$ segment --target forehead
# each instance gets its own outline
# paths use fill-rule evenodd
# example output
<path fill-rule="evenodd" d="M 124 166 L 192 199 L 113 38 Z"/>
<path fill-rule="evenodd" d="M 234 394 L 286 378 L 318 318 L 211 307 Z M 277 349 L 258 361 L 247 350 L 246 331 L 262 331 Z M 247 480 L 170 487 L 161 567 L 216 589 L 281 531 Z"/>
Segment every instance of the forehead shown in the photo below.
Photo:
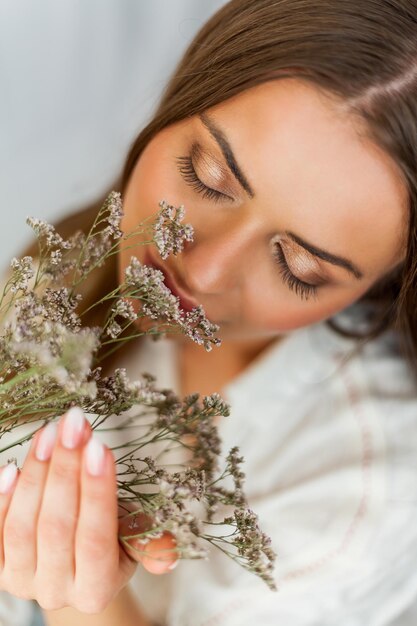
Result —
<path fill-rule="evenodd" d="M 256 197 L 253 202 L 269 215 L 285 216 L 285 227 L 294 229 L 320 245 L 348 257 L 353 257 L 371 273 L 380 274 L 381 268 L 394 266 L 402 257 L 407 220 L 407 192 L 397 165 L 386 153 L 361 134 L 357 121 L 341 112 L 336 99 L 329 97 L 305 82 L 295 79 L 282 79 L 267 82 L 247 90 L 211 108 L 209 112 L 226 134 L 237 160 L 255 191 Z"/>

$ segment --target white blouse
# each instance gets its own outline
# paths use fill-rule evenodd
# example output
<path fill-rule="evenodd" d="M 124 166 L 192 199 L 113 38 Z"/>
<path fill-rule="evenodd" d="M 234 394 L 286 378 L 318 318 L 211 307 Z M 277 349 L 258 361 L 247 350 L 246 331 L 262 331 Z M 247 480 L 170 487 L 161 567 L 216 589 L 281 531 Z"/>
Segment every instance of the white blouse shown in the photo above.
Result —
<path fill-rule="evenodd" d="M 218 423 L 225 456 L 232 445 L 238 445 L 245 459 L 246 491 L 250 505 L 259 516 L 261 527 L 270 537 L 277 553 L 276 570 L 277 593 L 270 591 L 264 582 L 212 547 L 209 560 L 182 560 L 171 573 L 156 577 L 139 567 L 129 584 L 150 619 L 165 626 L 242 626 L 286 624 L 290 626 L 379 625 L 394 624 L 394 619 L 417 599 L 417 390 L 402 358 L 396 354 L 391 334 L 372 342 L 346 363 L 346 359 L 356 342 L 336 334 L 323 322 L 294 331 L 265 350 L 255 362 L 227 386 L 223 396 L 232 404 L 231 416 Z M 161 385 L 178 390 L 175 343 L 169 340 L 154 342 L 147 340 L 141 352 L 125 365 L 131 378 L 146 370 L 157 375 Z"/>
<path fill-rule="evenodd" d="M 223 444 L 222 460 L 233 445 L 238 445 L 244 459 L 245 491 L 251 508 L 258 514 L 261 528 L 270 536 L 277 555 L 275 570 L 278 591 L 273 592 L 254 574 L 247 572 L 219 550 L 204 542 L 211 552 L 208 560 L 181 560 L 174 571 L 156 577 L 139 565 L 129 585 L 150 621 L 161 626 L 274 626 L 281 623 L 290 626 L 378 626 L 406 624 L 399 618 L 417 602 L 417 388 L 403 359 L 398 355 L 391 332 L 371 342 L 348 360 L 356 341 L 341 337 L 322 322 L 293 331 L 270 346 L 241 374 L 226 387 L 222 395 L 231 405 L 231 415 L 217 424 Z M 175 342 L 165 338 L 156 343 L 146 338 L 138 351 L 119 361 L 133 380 L 146 370 L 158 376 L 158 386 L 178 389 Z M 0 593 L 0 620 L 8 604 L 14 602 L 14 617 L 31 603 Z M 103 432 L 98 434 L 108 446 L 118 445 L 132 435 Z M 23 462 L 28 444 L 9 452 Z M 8 626 L 25 626 L 28 621 L 3 621 Z M 113 416 L 107 425 L 121 418 Z"/>

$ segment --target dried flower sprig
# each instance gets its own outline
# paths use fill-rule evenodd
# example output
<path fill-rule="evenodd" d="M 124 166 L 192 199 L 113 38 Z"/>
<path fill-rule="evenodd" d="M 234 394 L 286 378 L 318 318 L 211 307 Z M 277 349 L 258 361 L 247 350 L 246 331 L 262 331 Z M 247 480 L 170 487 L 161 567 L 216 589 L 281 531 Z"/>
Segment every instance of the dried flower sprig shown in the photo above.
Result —
<path fill-rule="evenodd" d="M 183 250 L 184 241 L 193 241 L 194 230 L 191 224 L 181 224 L 185 214 L 184 204 L 179 207 L 170 206 L 164 199 L 158 204 L 161 208 L 155 223 L 155 229 L 154 240 L 161 255 L 162 259 L 166 259 L 171 253 L 175 255 Z"/>
<path fill-rule="evenodd" d="M 118 534 L 123 544 L 135 537 L 144 543 L 168 530 L 175 535 L 178 551 L 183 558 L 208 558 L 210 552 L 200 544 L 203 540 L 224 552 L 242 566 L 261 577 L 271 589 L 277 589 L 272 572 L 275 555 L 268 538 L 259 527 L 256 514 L 249 508 L 243 489 L 242 458 L 235 446 L 226 457 L 226 467 L 220 472 L 221 442 L 214 421 L 215 416 L 228 417 L 230 408 L 217 393 L 202 398 L 196 393 L 181 399 L 171 389 L 157 389 L 155 378 L 145 372 L 140 380 L 130 381 L 124 368 L 116 368 L 110 376 L 102 376 L 101 360 L 133 338 L 148 334 L 156 338 L 168 332 L 180 332 L 208 350 L 221 345 L 216 333 L 220 328 L 207 319 L 201 305 L 187 313 L 165 284 L 163 272 L 143 264 L 133 255 L 125 272 L 123 283 L 81 313 L 76 310 L 83 298 L 76 290 L 88 275 L 119 250 L 120 243 L 140 234 L 142 244 L 155 244 L 163 258 L 181 252 L 186 241 L 193 241 L 192 225 L 182 223 L 185 213 L 183 204 L 177 208 L 162 200 L 156 218 L 143 221 L 134 232 L 124 234 L 120 228 L 123 211 L 120 192 L 112 191 L 99 211 L 89 233 L 76 232 L 66 242 L 49 223 L 33 218 L 26 218 L 38 238 L 39 254 L 37 267 L 30 256 L 11 260 L 11 273 L 0 298 L 0 438 L 23 424 L 36 423 L 34 431 L 1 448 L 1 453 L 30 439 L 40 427 L 75 404 L 94 417 L 91 426 L 95 430 L 127 432 L 124 444 L 112 448 L 116 458 L 119 502 L 130 521 L 130 532 L 138 527 L 138 516 L 146 514 L 153 522 L 135 536 Z M 103 325 L 91 328 L 83 326 L 82 319 L 88 309 L 103 303 L 108 305 Z M 181 460 L 175 463 L 179 471 L 171 471 L 166 460 L 173 450 L 182 450 Z M 207 527 L 223 529 L 224 535 L 208 534 Z M 233 489 L 227 489 L 224 483 L 228 476 L 234 480 Z M 145 318 L 153 320 L 152 328 L 140 326 Z M 104 345 L 109 351 L 100 359 L 97 354 Z M 132 306 L 136 300 L 140 304 L 139 311 Z M 214 520 L 219 513 L 224 519 Z M 108 425 L 116 417 L 115 426 Z M 148 454 L 157 448 L 157 455 Z"/>

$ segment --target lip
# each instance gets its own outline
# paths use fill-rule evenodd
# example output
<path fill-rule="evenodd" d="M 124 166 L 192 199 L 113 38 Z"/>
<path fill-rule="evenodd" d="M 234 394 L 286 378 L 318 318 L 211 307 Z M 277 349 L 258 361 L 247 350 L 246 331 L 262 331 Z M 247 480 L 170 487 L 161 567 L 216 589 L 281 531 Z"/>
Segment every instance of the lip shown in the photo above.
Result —
<path fill-rule="evenodd" d="M 179 298 L 181 308 L 188 312 L 197 307 L 198 303 L 189 296 L 188 294 L 178 287 L 174 277 L 166 268 L 153 259 L 152 255 L 150 254 L 149 250 L 146 250 L 144 258 L 144 264 L 151 266 L 161 271 L 164 276 L 164 283 L 173 294 L 175 296 Z"/>

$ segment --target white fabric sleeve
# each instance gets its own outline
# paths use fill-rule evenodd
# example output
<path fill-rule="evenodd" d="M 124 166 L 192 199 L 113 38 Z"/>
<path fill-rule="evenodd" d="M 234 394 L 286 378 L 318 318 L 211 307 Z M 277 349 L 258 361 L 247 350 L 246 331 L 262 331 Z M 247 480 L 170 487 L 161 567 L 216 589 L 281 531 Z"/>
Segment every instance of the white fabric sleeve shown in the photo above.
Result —
<path fill-rule="evenodd" d="M 0 626 L 31 626 L 34 613 L 34 608 L 33 601 L 18 598 L 4 591 L 0 591 Z"/>

